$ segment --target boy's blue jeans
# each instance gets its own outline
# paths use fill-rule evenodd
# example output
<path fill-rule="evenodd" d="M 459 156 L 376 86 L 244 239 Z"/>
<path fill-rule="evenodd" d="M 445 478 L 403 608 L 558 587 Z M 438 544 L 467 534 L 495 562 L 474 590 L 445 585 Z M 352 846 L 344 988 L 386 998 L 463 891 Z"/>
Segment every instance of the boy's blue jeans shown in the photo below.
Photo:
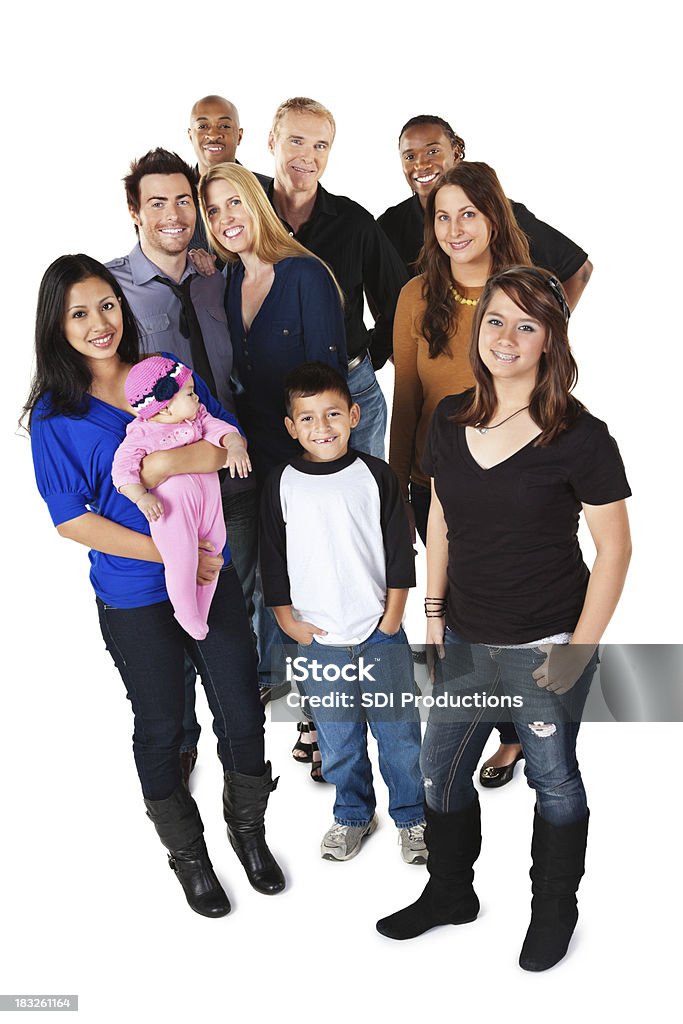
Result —
<path fill-rule="evenodd" d="M 583 709 L 597 664 L 597 654 L 593 656 L 578 680 L 566 694 L 559 695 L 539 687 L 531 674 L 545 662 L 546 654 L 540 648 L 514 649 L 462 643 L 448 628 L 445 636 L 446 658 L 437 664 L 437 675 L 433 696 L 449 701 L 446 707 L 431 707 L 421 757 L 426 802 L 430 808 L 441 813 L 457 812 L 470 805 L 476 796 L 472 778 L 498 713 L 492 709 L 454 706 L 466 696 L 470 698 L 486 693 L 489 698 L 505 695 L 522 699 L 523 705 L 502 712 L 515 723 L 524 755 L 526 780 L 536 792 L 537 809 L 543 819 L 555 825 L 566 825 L 584 819 L 587 813 L 586 796 L 576 756 L 576 743 Z"/>
<path fill-rule="evenodd" d="M 297 681 L 302 697 L 323 697 L 333 695 L 338 707 L 308 707 L 314 717 L 325 779 L 336 786 L 334 817 L 338 824 L 361 827 L 370 823 L 375 810 L 376 802 L 367 747 L 367 725 L 378 743 L 380 771 L 389 791 L 389 813 L 398 828 L 410 827 L 424 822 L 422 782 L 419 765 L 421 734 L 419 715 L 412 701 L 403 709 L 401 695 L 414 693 L 412 655 L 403 629 L 391 636 L 376 629 L 361 645 L 338 647 L 316 643 L 298 647 L 298 656 L 307 659 L 308 679 Z M 314 680 L 312 662 L 319 664 L 318 675 L 327 669 L 328 679 Z M 340 676 L 343 669 L 350 678 Z"/>

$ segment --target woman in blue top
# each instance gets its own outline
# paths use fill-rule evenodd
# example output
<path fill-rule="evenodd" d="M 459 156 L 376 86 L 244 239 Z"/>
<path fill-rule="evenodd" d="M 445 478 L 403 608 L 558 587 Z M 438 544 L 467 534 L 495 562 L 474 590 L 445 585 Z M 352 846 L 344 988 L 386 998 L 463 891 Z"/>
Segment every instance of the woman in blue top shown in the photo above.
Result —
<path fill-rule="evenodd" d="M 341 293 L 328 267 L 287 233 L 254 175 L 238 164 L 226 163 L 210 168 L 199 184 L 200 205 L 210 242 L 223 260 L 232 268 L 226 298 L 226 308 L 234 352 L 235 372 L 244 393 L 237 398 L 239 415 L 249 439 L 251 458 L 261 483 L 269 470 L 300 452 L 299 446 L 285 430 L 284 378 L 290 370 L 307 361 L 324 361 L 347 377 L 347 357 Z"/>
<path fill-rule="evenodd" d="M 229 838 L 254 888 L 273 894 L 284 889 L 284 878 L 265 842 L 264 815 L 269 793 L 275 787 L 269 763 L 264 763 L 264 713 L 258 697 L 254 654 L 243 597 L 227 545 L 222 553 L 200 550 L 197 583 L 210 583 L 220 574 L 209 618 L 210 633 L 204 641 L 193 640 L 176 621 L 166 592 L 162 560 L 149 534 L 149 524 L 137 507 L 114 488 L 111 477 L 112 459 L 134 415 L 124 395 L 124 380 L 138 357 L 137 326 L 119 284 L 105 267 L 84 254 L 57 259 L 46 271 L 39 292 L 36 332 L 36 371 L 27 406 L 37 484 L 60 535 L 88 546 L 102 635 L 125 685 L 135 715 L 133 751 L 148 814 L 153 822 L 192 909 L 207 917 L 225 916 L 231 907 L 208 858 L 198 807 L 181 780 L 179 753 L 183 732 L 185 651 L 194 663 L 205 687 L 224 768 L 224 809 Z M 226 454 L 204 440 L 185 447 L 150 455 L 143 463 L 144 485 L 153 487 L 172 474 L 214 472 L 224 464 Z M 213 398 L 203 381 L 195 375 L 196 392 L 211 414 L 236 425 L 236 420 Z"/>

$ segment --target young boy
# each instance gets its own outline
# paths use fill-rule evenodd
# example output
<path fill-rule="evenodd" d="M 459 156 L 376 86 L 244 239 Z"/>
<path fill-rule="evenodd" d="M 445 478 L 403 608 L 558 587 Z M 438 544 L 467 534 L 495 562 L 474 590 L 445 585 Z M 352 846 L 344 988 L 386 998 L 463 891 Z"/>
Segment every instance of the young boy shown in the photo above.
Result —
<path fill-rule="evenodd" d="M 362 840 L 377 828 L 376 804 L 367 749 L 367 723 L 378 743 L 380 769 L 389 790 L 389 812 L 399 830 L 402 857 L 407 863 L 425 863 L 423 796 L 419 760 L 421 736 L 419 717 L 413 701 L 402 707 L 402 693 L 414 694 L 412 656 L 401 624 L 409 588 L 415 585 L 414 558 L 406 514 L 397 479 L 384 461 L 349 449 L 349 438 L 361 415 L 344 379 L 332 368 L 321 363 L 305 363 L 290 373 L 285 382 L 288 433 L 302 445 L 303 454 L 273 472 L 266 481 L 261 506 L 261 570 L 265 603 L 272 607 L 281 629 L 299 645 L 294 651 L 301 697 L 314 713 L 325 778 L 336 786 L 333 824 L 320 844 L 323 858 L 344 861 L 358 854 Z M 333 707 L 319 703 L 325 696 Z"/>

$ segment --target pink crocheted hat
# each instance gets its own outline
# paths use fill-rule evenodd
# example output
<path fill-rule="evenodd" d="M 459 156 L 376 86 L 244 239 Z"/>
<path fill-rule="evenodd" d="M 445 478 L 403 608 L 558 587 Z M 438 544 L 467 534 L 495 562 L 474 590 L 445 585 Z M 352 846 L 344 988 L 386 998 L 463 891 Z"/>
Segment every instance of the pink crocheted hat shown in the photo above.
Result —
<path fill-rule="evenodd" d="M 175 360 L 160 356 L 154 356 L 145 359 L 135 365 L 128 374 L 124 387 L 125 397 L 137 415 L 144 420 L 155 415 L 169 403 L 183 386 L 192 374 L 192 370 L 187 366 Z"/>

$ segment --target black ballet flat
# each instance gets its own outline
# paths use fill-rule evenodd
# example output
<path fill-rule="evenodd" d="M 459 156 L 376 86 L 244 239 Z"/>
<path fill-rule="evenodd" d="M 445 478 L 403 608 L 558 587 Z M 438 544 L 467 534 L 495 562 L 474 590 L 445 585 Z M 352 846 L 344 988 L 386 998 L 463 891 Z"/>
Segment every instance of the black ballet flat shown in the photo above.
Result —
<path fill-rule="evenodd" d="M 513 762 L 508 765 L 500 767 L 490 766 L 481 768 L 479 776 L 479 780 L 482 787 L 487 788 L 499 788 L 507 784 L 512 780 L 517 763 L 524 758 L 523 752 L 520 751 Z"/>

